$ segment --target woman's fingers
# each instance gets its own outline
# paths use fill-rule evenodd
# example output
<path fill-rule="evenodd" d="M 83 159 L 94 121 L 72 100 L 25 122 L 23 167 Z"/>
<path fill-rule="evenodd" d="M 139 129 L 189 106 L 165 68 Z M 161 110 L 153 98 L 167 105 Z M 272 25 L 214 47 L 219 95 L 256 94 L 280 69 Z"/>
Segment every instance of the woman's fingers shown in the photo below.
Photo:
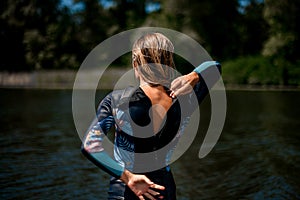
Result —
<path fill-rule="evenodd" d="M 189 93 L 192 92 L 193 89 L 190 84 L 186 83 L 186 84 L 181 86 L 181 87 L 174 91 L 171 91 L 173 92 L 169 95 L 174 95 L 170 97 L 184 95 Z"/>
<path fill-rule="evenodd" d="M 140 200 L 144 200 L 144 197 L 146 197 L 150 199 L 154 199 L 155 200 L 155 197 L 161 198 L 162 197 L 159 192 L 154 191 L 153 189 L 164 190 L 165 188 L 165 187 L 154 183 L 148 178 L 144 175 L 137 175 L 133 174 L 130 176 L 130 180 L 127 183 L 128 187 L 137 195 Z"/>
<path fill-rule="evenodd" d="M 144 196 L 151 200 L 156 200 L 156 198 L 150 194 L 149 193 L 145 193 Z"/>
<path fill-rule="evenodd" d="M 165 187 L 157 184 L 153 184 L 149 187 L 160 190 L 165 190 Z"/>
<path fill-rule="evenodd" d="M 153 196 L 155 196 L 160 195 L 160 193 L 155 191 L 151 189 L 149 189 L 148 192 L 150 194 Z"/>
<path fill-rule="evenodd" d="M 141 195 L 137 197 L 141 200 L 145 200 L 143 196 Z"/>
<path fill-rule="evenodd" d="M 184 95 L 190 93 L 193 89 L 193 88 L 191 84 L 191 80 L 187 77 L 189 76 L 184 75 L 184 76 L 179 77 L 174 80 L 171 84 L 170 90 L 173 91 L 170 94 L 171 97 L 174 98 L 177 96 Z"/>
<path fill-rule="evenodd" d="M 145 200 L 144 196 L 145 197 L 146 197 L 151 200 L 156 200 L 157 198 L 162 199 L 163 197 L 164 196 L 160 195 L 160 193 L 151 189 L 148 189 L 147 192 L 146 192 L 142 194 L 140 193 L 138 196 L 139 199 L 141 200 Z M 165 188 L 165 187 L 155 184 L 154 184 L 150 187 L 157 189 L 164 190 Z"/>
<path fill-rule="evenodd" d="M 184 78 L 184 76 L 180 76 L 182 77 L 179 77 L 172 81 L 170 89 L 173 90 L 175 90 L 179 88 L 186 82 Z"/>
<path fill-rule="evenodd" d="M 171 91 L 170 95 L 173 99 L 174 98 L 179 95 L 181 91 L 184 91 L 185 86 L 185 82 L 181 80 L 177 81 L 175 85 L 172 87 L 171 88 L 172 93 Z"/>
<path fill-rule="evenodd" d="M 199 75 L 195 72 L 191 72 L 191 73 L 179 77 L 172 81 L 170 89 L 172 91 L 170 94 L 171 97 L 174 98 L 177 96 L 184 95 L 189 93 L 192 92 L 193 88 L 199 80 Z"/>
<path fill-rule="evenodd" d="M 145 182 L 149 185 L 150 185 L 150 186 L 154 184 L 152 181 L 145 176 L 143 177 Z"/>
<path fill-rule="evenodd" d="M 163 197 L 164 196 L 160 195 L 160 193 L 150 189 L 149 188 L 148 193 L 145 193 L 144 196 L 151 200 L 155 200 L 158 199 L 156 198 L 163 199 Z"/>
<path fill-rule="evenodd" d="M 176 79 L 172 81 L 170 89 L 173 90 L 178 88 L 179 86 L 180 88 L 181 82 L 181 78 L 183 77 L 180 77 L 176 78 Z"/>

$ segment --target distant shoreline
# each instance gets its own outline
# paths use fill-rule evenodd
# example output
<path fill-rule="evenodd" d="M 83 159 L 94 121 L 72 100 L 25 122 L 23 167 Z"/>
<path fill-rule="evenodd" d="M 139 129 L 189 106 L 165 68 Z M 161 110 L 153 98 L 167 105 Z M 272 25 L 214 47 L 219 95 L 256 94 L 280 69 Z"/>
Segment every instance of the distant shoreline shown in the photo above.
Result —
<path fill-rule="evenodd" d="M 226 90 L 237 91 L 300 91 L 300 86 L 292 86 L 274 85 L 247 85 L 229 84 L 225 84 L 225 86 Z"/>
<path fill-rule="evenodd" d="M 73 89 L 73 87 L 76 76 L 77 71 L 73 70 L 40 70 L 42 71 L 24 72 L 14 73 L 4 72 L 0 72 L 0 88 L 13 89 Z M 225 84 L 225 89 L 235 91 L 296 91 L 300 91 L 300 86 L 292 86 L 270 85 L 245 85 L 229 84 Z M 101 77 L 105 79 L 101 81 L 101 85 L 99 89 L 113 89 L 116 81 L 124 74 L 131 69 L 110 69 L 105 71 L 105 76 Z M 85 73 L 87 79 L 98 78 L 93 71 L 89 71 Z M 87 85 L 85 89 L 89 89 L 89 85 Z"/>
<path fill-rule="evenodd" d="M 73 87 L 77 73 L 77 71 L 73 70 L 39 70 L 41 71 L 25 72 L 12 73 L 6 72 L 0 72 L 0 88 L 17 88 L 22 89 L 20 88 L 29 89 L 73 89 Z M 114 87 L 115 81 L 119 79 L 119 78 L 130 69 L 110 69 L 105 71 L 105 76 L 102 76 L 101 83 L 101 89 L 110 89 Z M 93 86 L 89 85 L 92 79 L 98 82 L 99 78 L 98 73 L 104 73 L 104 71 L 99 71 L 89 70 L 82 73 L 84 77 L 87 81 L 84 87 L 88 88 Z"/>

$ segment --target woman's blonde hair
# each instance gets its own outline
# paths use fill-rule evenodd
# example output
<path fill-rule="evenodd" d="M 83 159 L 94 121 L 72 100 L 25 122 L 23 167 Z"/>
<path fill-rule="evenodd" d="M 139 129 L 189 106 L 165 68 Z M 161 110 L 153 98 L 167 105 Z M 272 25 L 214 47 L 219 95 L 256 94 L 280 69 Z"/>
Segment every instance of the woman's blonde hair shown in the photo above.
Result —
<path fill-rule="evenodd" d="M 143 36 L 136 41 L 133 46 L 132 53 L 132 58 L 133 66 L 137 68 L 139 76 L 146 82 L 153 85 L 162 85 L 168 87 L 175 76 L 175 66 L 173 58 L 174 47 L 172 43 L 167 37 L 160 33 L 151 33 Z"/>

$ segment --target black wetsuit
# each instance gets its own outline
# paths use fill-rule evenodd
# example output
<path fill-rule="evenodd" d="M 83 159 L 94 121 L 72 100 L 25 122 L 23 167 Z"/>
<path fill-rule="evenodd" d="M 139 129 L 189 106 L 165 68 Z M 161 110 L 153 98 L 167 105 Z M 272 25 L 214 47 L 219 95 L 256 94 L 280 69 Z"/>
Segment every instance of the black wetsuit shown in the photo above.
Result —
<path fill-rule="evenodd" d="M 151 101 L 141 88 L 129 88 L 122 90 L 114 91 L 105 97 L 100 104 L 97 110 L 97 117 L 87 132 L 82 150 L 85 156 L 102 169 L 113 176 L 110 183 L 109 195 L 109 199 L 124 199 L 133 200 L 139 198 L 126 186 L 119 179 L 125 168 L 134 173 L 140 173 L 145 175 L 152 181 L 157 184 L 165 186 L 165 190 L 159 191 L 164 197 L 164 199 L 176 200 L 176 188 L 172 174 L 169 165 L 172 153 L 180 137 L 188 123 L 191 115 L 194 110 L 208 93 L 208 88 L 203 80 L 199 71 L 195 71 L 200 75 L 200 80 L 193 89 L 196 96 L 194 99 L 189 95 L 182 96 L 180 101 L 177 99 L 173 99 L 173 103 L 166 113 L 165 120 L 157 133 L 153 133 L 153 127 L 151 120 L 151 112 L 149 112 L 152 106 Z M 107 154 L 103 145 L 103 140 L 105 136 L 114 125 L 115 129 L 114 150 L 114 160 Z M 182 102 L 184 102 L 184 109 L 181 109 Z M 220 71 L 220 65 L 216 65 Z"/>

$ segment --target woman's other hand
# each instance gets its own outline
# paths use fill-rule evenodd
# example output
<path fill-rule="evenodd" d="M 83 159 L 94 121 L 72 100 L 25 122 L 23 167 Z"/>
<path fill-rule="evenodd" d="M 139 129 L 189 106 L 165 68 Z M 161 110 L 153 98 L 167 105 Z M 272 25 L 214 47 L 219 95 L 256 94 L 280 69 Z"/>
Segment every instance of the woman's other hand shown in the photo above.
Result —
<path fill-rule="evenodd" d="M 174 98 L 177 96 L 184 95 L 189 93 L 192 92 L 193 88 L 199 80 L 199 77 L 197 73 L 195 72 L 191 72 L 191 73 L 179 77 L 172 81 L 171 86 L 171 91 L 170 95 L 173 99 Z"/>
<path fill-rule="evenodd" d="M 120 179 L 138 196 L 140 200 L 144 200 L 145 199 L 144 196 L 148 198 L 149 199 L 154 200 L 158 198 L 163 198 L 163 196 L 161 196 L 159 192 L 152 190 L 154 189 L 163 190 L 166 188 L 162 186 L 154 183 L 145 176 L 143 175 L 137 175 L 132 173 L 127 170 L 125 170 L 122 175 Z"/>

